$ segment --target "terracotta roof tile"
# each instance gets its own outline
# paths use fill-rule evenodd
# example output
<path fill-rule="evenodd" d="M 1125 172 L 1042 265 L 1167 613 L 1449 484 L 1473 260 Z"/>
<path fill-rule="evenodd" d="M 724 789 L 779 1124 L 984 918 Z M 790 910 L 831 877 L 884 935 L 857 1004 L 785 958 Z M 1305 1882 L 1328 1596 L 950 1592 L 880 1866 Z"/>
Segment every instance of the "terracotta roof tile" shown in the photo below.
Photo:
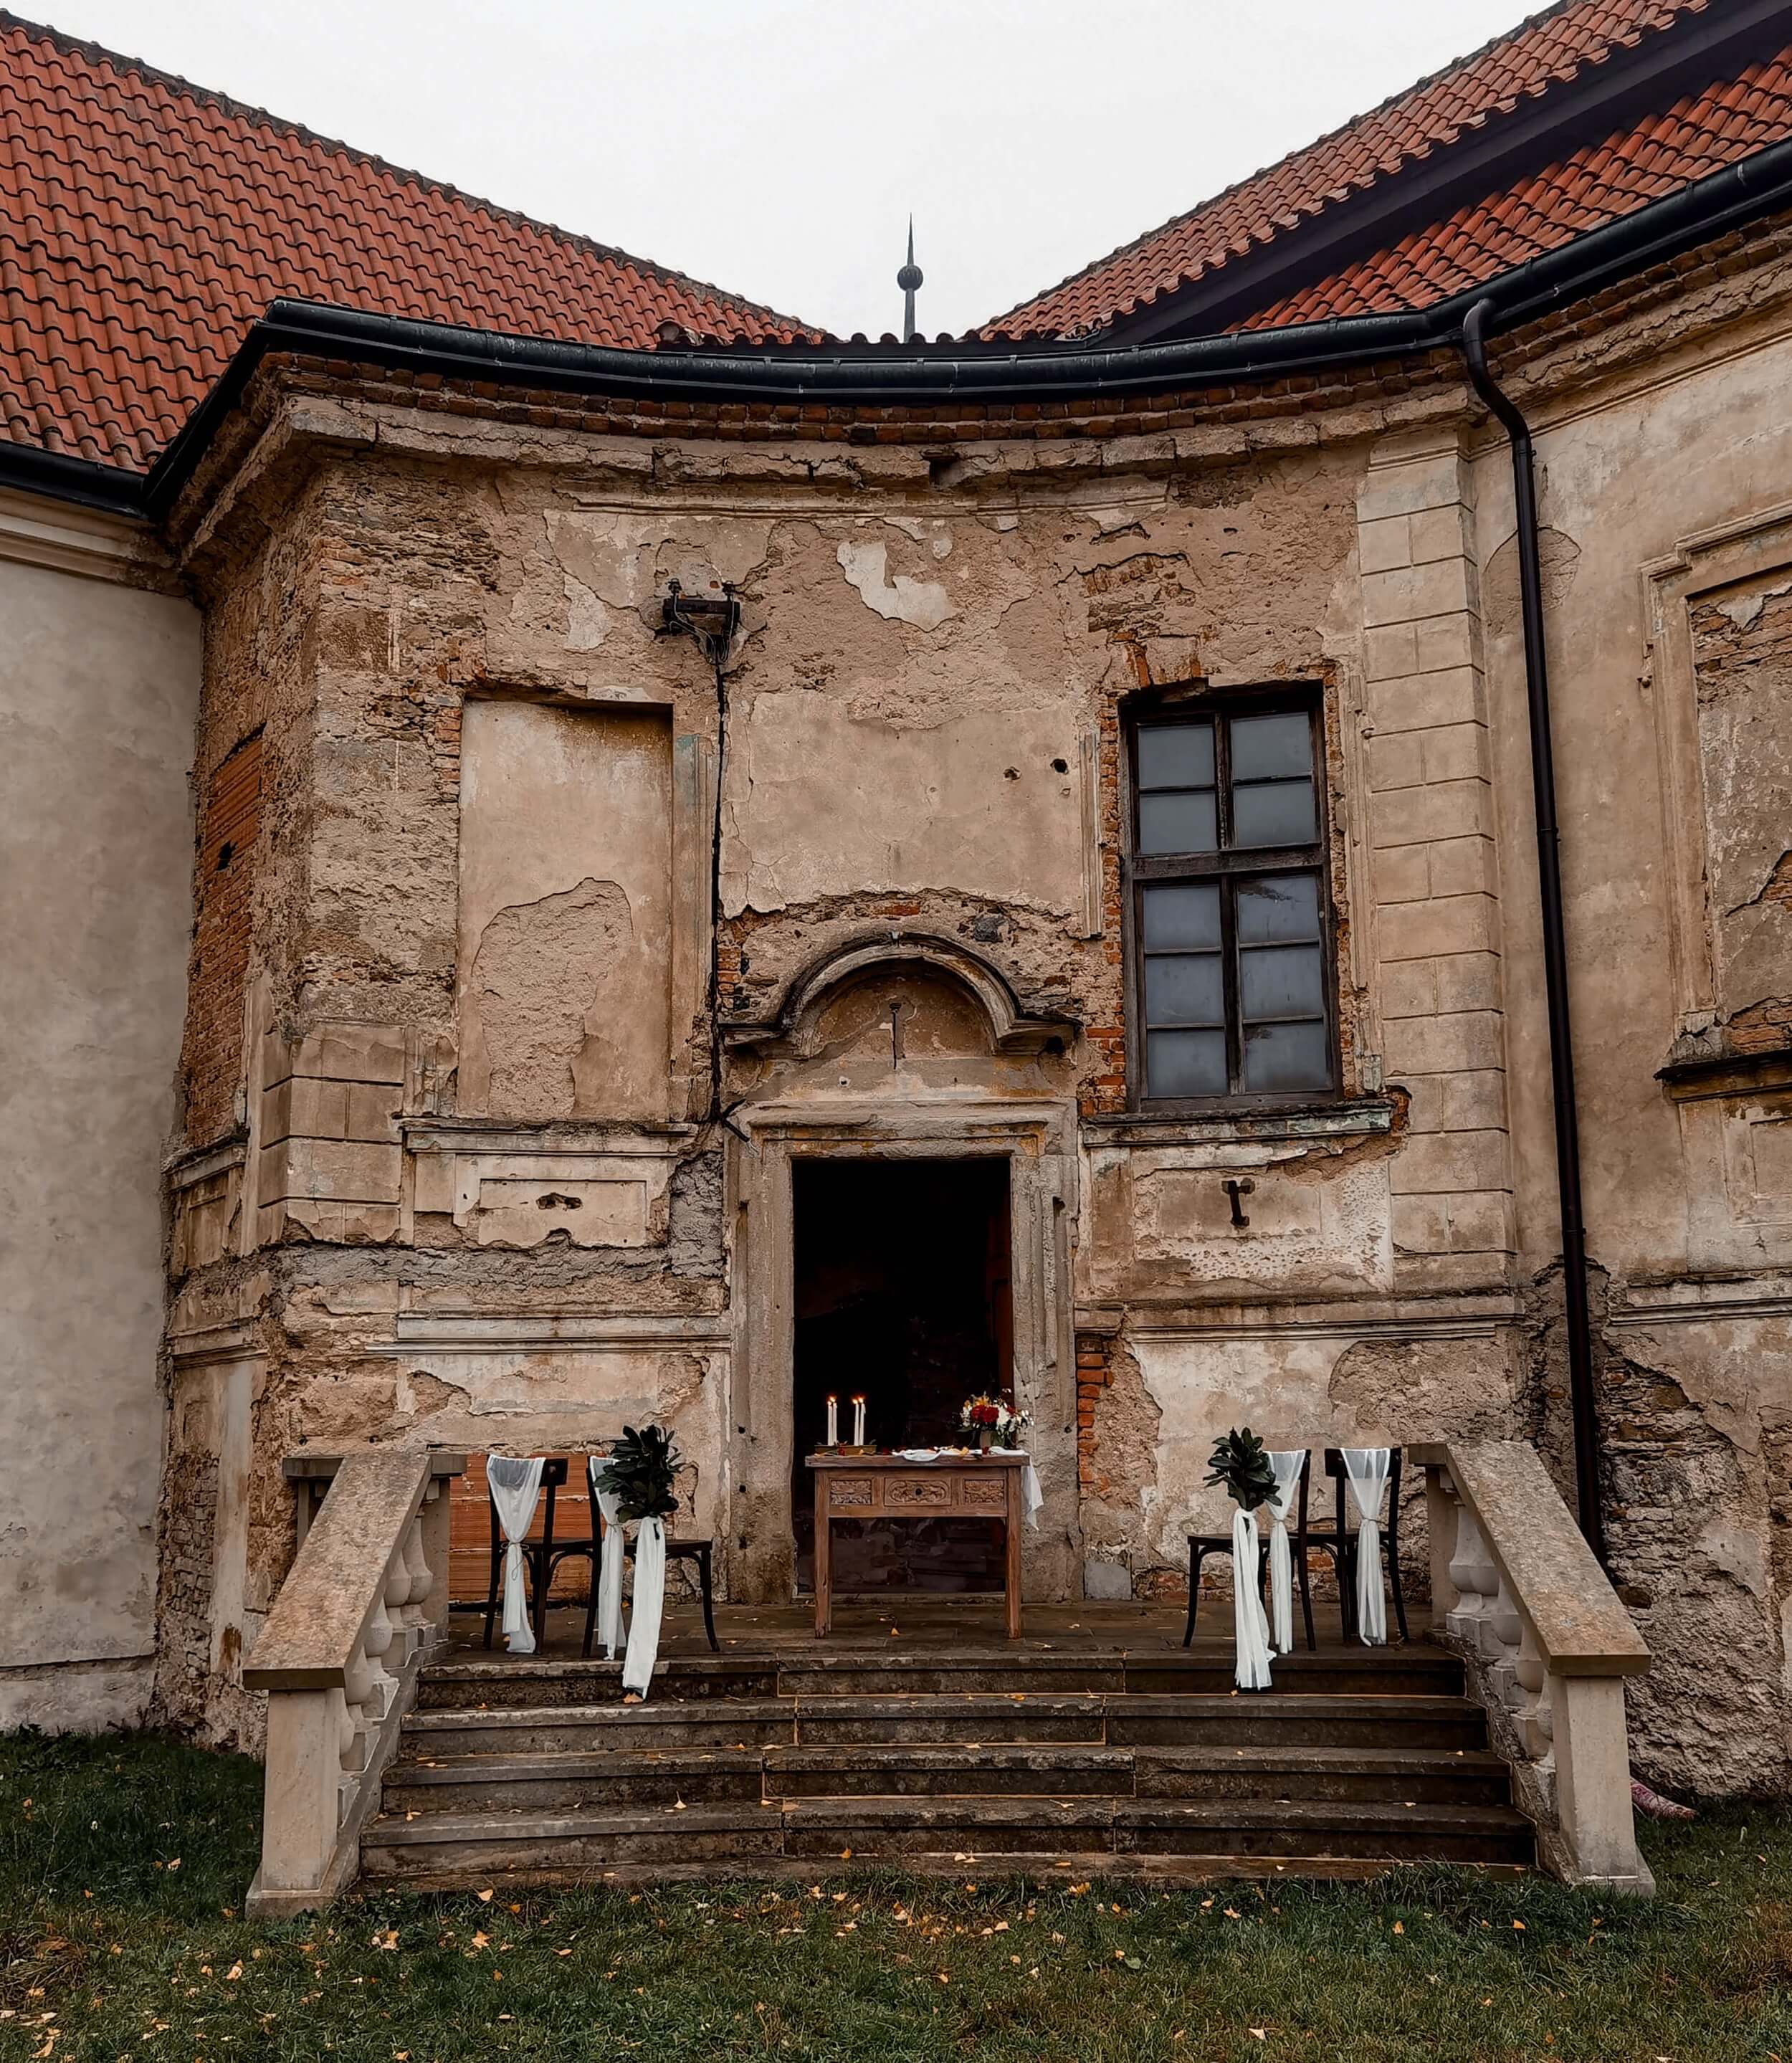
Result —
<path fill-rule="evenodd" d="M 1272 328 L 1350 316 L 1421 308 L 1484 281 L 1792 135 L 1792 48 L 1770 60 L 1685 100 L 1633 130 L 1575 153 L 1505 192 L 1493 195 L 1256 314 L 1241 328 Z"/>
<path fill-rule="evenodd" d="M 990 324 L 986 332 L 1075 334 L 1134 311 L 1215 269 L 1456 140 L 1500 115 L 1689 16 L 1705 13 L 1713 0 L 1561 0 L 1561 3 L 1349 123 L 1108 255 Z"/>
<path fill-rule="evenodd" d="M 219 373 L 251 324 L 279 296 L 323 300 L 381 312 L 588 344 L 650 348 L 665 320 L 708 336 L 790 340 L 802 327 L 763 308 L 587 239 L 505 211 L 135 62 L 0 13 L 0 436 L 117 466 L 145 470 Z"/>

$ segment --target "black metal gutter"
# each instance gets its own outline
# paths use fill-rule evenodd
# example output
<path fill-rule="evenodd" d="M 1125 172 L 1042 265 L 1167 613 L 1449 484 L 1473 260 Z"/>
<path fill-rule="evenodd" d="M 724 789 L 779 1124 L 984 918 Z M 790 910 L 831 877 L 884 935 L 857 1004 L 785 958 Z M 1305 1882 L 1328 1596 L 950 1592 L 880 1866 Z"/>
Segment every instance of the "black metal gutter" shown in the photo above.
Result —
<path fill-rule="evenodd" d="M 1513 470 L 1548 1033 L 1551 1072 L 1564 1277 L 1564 1296 L 1578 1516 L 1581 1531 L 1602 1565 L 1606 1559 L 1601 1490 L 1601 1436 L 1594 1386 L 1581 1174 L 1542 589 L 1533 445 L 1526 417 L 1495 381 L 1488 367 L 1485 337 L 1495 308 L 1485 298 L 1469 310 L 1462 327 L 1462 349 L 1475 390 L 1509 433 Z"/>
<path fill-rule="evenodd" d="M 0 484 L 155 521 L 166 513 L 264 356 L 283 352 L 530 389 L 678 400 L 894 406 L 953 400 L 1015 402 L 1165 392 L 1296 376 L 1458 348 L 1469 309 L 1489 303 L 1488 330 L 1513 328 L 1766 215 L 1792 207 L 1792 140 L 1789 139 L 1514 268 L 1492 282 L 1419 311 L 1107 350 L 1030 344 L 802 348 L 644 352 L 565 344 L 277 299 L 147 475 L 0 443 Z"/>

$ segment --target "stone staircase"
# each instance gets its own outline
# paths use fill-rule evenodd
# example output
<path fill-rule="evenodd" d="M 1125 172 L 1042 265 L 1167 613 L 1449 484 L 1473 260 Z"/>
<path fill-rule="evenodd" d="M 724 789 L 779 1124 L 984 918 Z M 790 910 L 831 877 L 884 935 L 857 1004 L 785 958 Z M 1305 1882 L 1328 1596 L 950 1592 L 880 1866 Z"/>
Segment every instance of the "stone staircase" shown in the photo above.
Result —
<path fill-rule="evenodd" d="M 1064 1652 L 993 1643 L 900 1652 L 814 1647 L 666 1658 L 648 1703 L 624 1705 L 617 1663 L 496 1658 L 428 1663 L 360 1848 L 365 1880 L 420 1889 L 599 1879 L 625 1883 L 701 1876 L 810 1876 L 843 1866 L 1146 1877 L 1167 1884 L 1224 1875 L 1367 1876 L 1393 1863 L 1444 1860 L 1506 1872 L 1533 1863 L 1533 1828 L 1512 1804 L 1509 1776 L 1454 1657 L 1423 1643 L 1381 1651 L 1341 1649 L 1279 1659 L 1271 1693 L 1236 1694 L 1225 1648 Z"/>

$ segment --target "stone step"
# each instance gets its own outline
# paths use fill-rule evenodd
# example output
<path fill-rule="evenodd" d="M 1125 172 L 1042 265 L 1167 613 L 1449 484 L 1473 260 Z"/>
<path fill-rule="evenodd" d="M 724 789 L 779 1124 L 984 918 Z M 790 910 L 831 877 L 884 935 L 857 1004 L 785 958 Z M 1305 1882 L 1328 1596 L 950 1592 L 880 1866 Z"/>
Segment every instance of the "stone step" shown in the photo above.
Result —
<path fill-rule="evenodd" d="M 764 1795 L 764 1749 L 749 1747 L 730 1751 L 662 1751 L 460 1755 L 441 1763 L 399 1762 L 386 1775 L 383 1793 L 384 1810 L 393 1815 L 585 1810 L 630 1812 L 649 1808 L 733 1804 L 758 1804 Z"/>
<path fill-rule="evenodd" d="M 480 1753 L 512 1757 L 532 1754 L 578 1753 L 612 1748 L 645 1751 L 693 1749 L 717 1752 L 796 1739 L 797 1708 L 793 1700 L 757 1699 L 702 1703 L 659 1699 L 635 1706 L 601 1705 L 543 1709 L 533 1707 L 412 1711 L 404 1721 L 404 1754 L 412 1760 Z"/>
<path fill-rule="evenodd" d="M 1187 1693 L 1047 1696 L 930 1694 L 908 1697 L 650 1701 L 636 1705 L 413 1711 L 404 1721 L 405 1757 L 416 1763 L 462 1755 L 576 1754 L 609 1749 L 725 1751 L 783 1743 L 807 1746 L 1031 1742 L 1114 1747 L 1381 1748 L 1398 1751 L 1473 1750 L 1485 1747 L 1485 1719 L 1473 1702 L 1457 1697 L 1329 1697 L 1272 1692 L 1256 1696 Z"/>
<path fill-rule="evenodd" d="M 822 1862 L 845 1855 L 861 1862 L 946 1851 L 970 1861 L 1016 1850 L 1066 1853 L 1251 1855 L 1288 1859 L 1325 1856 L 1528 1864 L 1533 1854 L 1532 1828 L 1522 1816 L 1510 1808 L 1320 1801 L 1267 1802 L 1027 1799 L 794 1800 L 782 1812 L 784 1852 Z"/>
<path fill-rule="evenodd" d="M 650 1807 L 757 1802 L 763 1798 L 1086 1796 L 1264 1801 L 1304 1800 L 1504 1804 L 1509 1796 L 1505 1765 L 1493 1754 L 1308 1749 L 1126 1749 L 1083 1745 L 966 1742 L 954 1745 L 745 1746 L 718 1753 L 687 1750 L 459 1755 L 439 1760 L 400 1760 L 385 1778 L 384 1806 L 389 1814 L 635 1810 Z"/>
<path fill-rule="evenodd" d="M 1091 1796 L 1277 1801 L 1304 1800 L 1505 1805 L 1510 1797 L 1507 1769 L 1500 1758 L 1489 1753 L 1408 1755 L 1318 1749 L 1193 1750 L 1002 1745 L 954 1747 L 766 1749 L 761 1755 L 765 1796 L 783 1799 L 858 1796 Z"/>
<path fill-rule="evenodd" d="M 657 1703 L 846 1696 L 1228 1695 L 1233 1687 L 1230 1649 L 1059 1651 L 1023 1645 L 890 1652 L 864 1649 L 795 1649 L 745 1655 L 681 1655 L 664 1659 L 656 1671 L 652 1698 Z M 486 1661 L 433 1663 L 420 1683 L 418 1707 L 424 1711 L 581 1707 L 621 1702 L 621 1663 L 496 1657 Z M 1298 1652 L 1276 1660 L 1275 1695 L 1457 1695 L 1464 1688 L 1461 1661 L 1440 1650 L 1419 1643 L 1387 1648 Z"/>
<path fill-rule="evenodd" d="M 547 1660 L 497 1657 L 488 1662 L 432 1663 L 420 1679 L 416 1704 L 419 1711 L 552 1709 L 622 1702 L 621 1662 Z M 652 1687 L 656 1702 L 768 1699 L 778 1695 L 777 1664 L 763 1658 L 739 1660 L 725 1655 L 665 1658 L 656 1667 Z"/>
<path fill-rule="evenodd" d="M 1272 1660 L 1273 1695 L 1461 1695 L 1465 1688 L 1464 1666 L 1457 1657 L 1424 1643 L 1372 1650 L 1360 1647 L 1311 1653 L 1301 1650 Z M 1125 1687 L 1128 1695 L 1230 1694 L 1235 1687 L 1233 1659 L 1229 1648 L 1222 1655 L 1187 1653 L 1127 1657 Z"/>
<path fill-rule="evenodd" d="M 525 1881 L 538 1872 L 585 1875 L 629 1865 L 701 1864 L 725 1871 L 729 1865 L 749 1873 L 755 1860 L 783 1855 L 781 1813 L 775 1808 L 749 1804 L 688 1808 L 665 1807 L 616 1812 L 423 1814 L 411 1820 L 382 1814 L 364 1830 L 362 1843 L 363 1876 L 376 1882 L 484 1883 L 497 1874 Z"/>
<path fill-rule="evenodd" d="M 1095 1745 L 1103 1743 L 1110 1699 L 1092 1695 L 961 1694 L 890 1698 L 838 1695 L 803 1699 L 797 1705 L 795 1741 L 807 1746 L 1035 1742 Z"/>
<path fill-rule="evenodd" d="M 798 1800 L 770 1806 L 672 1807 L 620 1812 L 421 1814 L 412 1820 L 383 1814 L 363 1836 L 364 1872 L 376 1882 L 444 1884 L 558 1878 L 653 1865 L 740 1871 L 800 1860 L 817 1869 L 841 1862 L 931 1862 L 1107 1872 L 1115 1858 L 1179 1860 L 1203 1872 L 1226 1857 L 1284 1863 L 1292 1873 L 1338 1861 L 1452 1860 L 1485 1865 L 1524 1866 L 1533 1859 L 1530 1825 L 1510 1808 L 1319 1802 L 1247 1803 L 1033 1798 Z"/>
<path fill-rule="evenodd" d="M 1264 1747 L 1412 1751 L 1484 1749 L 1487 1743 L 1485 1715 L 1472 1700 L 1454 1697 L 1324 1697 L 1274 1692 L 1249 1695 L 1133 1695 L 1107 1703 L 1105 1743 L 1117 1747 Z"/>
<path fill-rule="evenodd" d="M 1135 1751 L 1135 1794 L 1139 1798 L 1280 1801 L 1318 1800 L 1505 1806 L 1510 1803 L 1510 1773 L 1502 1758 L 1489 1750 L 1376 1750 L 1358 1748 L 1305 1748 L 1280 1746 L 1249 1748 L 1139 1748 Z"/>

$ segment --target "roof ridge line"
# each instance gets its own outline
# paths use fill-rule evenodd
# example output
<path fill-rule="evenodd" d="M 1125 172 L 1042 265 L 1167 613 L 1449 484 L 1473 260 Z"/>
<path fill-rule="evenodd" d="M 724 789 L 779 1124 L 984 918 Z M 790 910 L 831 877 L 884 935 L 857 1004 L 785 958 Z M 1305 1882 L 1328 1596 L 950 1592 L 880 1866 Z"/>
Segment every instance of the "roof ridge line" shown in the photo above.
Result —
<path fill-rule="evenodd" d="M 1211 193 L 1190 207 L 1141 232 L 1056 282 L 1031 294 L 1003 312 L 974 325 L 979 332 L 999 328 L 1009 318 L 1088 277 L 1302 158 L 1394 109 L 1411 97 L 1446 81 L 1453 74 L 1479 64 L 1497 50 L 1552 18 L 1569 13 L 1588 0 L 1552 0 L 1552 3 L 1527 16 L 1472 50 L 1418 78 L 1324 132 Z M 1676 22 L 1682 14 L 1708 11 L 1710 0 L 1671 0 L 1676 7 Z M 1148 306 L 1158 298 L 1159 289 L 1140 295 L 1133 307 Z M 1655 33 L 1669 34 L 1676 23 L 1663 24 Z M 1576 77 L 1591 59 L 1576 66 Z M 1258 247 L 1260 239 L 1254 239 L 1246 248 Z"/>
<path fill-rule="evenodd" d="M 679 270 L 480 195 L 286 118 L 129 55 L 0 8 L 0 34 L 15 30 L 64 53 L 129 74 L 246 122 L 337 154 L 398 180 L 467 205 L 495 220 L 533 230 L 612 262 L 624 264 L 793 330 L 814 330 L 815 325 Z"/>

